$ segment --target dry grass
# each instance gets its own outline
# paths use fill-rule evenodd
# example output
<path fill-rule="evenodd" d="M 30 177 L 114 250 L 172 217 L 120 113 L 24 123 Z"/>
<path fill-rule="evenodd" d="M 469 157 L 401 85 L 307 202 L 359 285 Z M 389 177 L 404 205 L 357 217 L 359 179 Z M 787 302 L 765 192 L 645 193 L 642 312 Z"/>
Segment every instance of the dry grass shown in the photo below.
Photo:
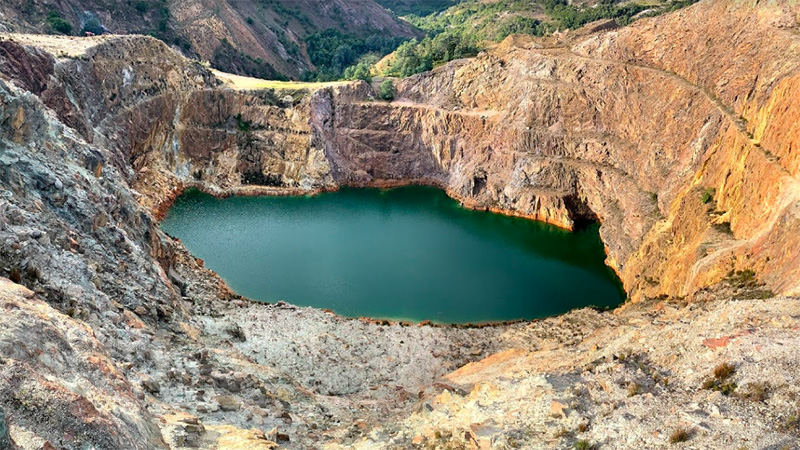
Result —
<path fill-rule="evenodd" d="M 683 427 L 679 427 L 672 432 L 669 439 L 670 443 L 674 444 L 688 441 L 691 437 L 692 433 L 690 429 Z"/>
<path fill-rule="evenodd" d="M 236 90 L 281 89 L 305 89 L 314 90 L 332 86 L 339 86 L 351 83 L 346 81 L 340 82 L 319 83 L 291 82 L 260 79 L 231 74 L 211 69 L 215 76 L 223 82 L 226 86 Z"/>
<path fill-rule="evenodd" d="M 736 369 L 734 365 L 727 363 L 723 363 L 717 366 L 716 366 L 713 372 L 714 377 L 719 381 L 724 381 L 731 377 L 735 373 Z"/>
<path fill-rule="evenodd" d="M 745 387 L 744 392 L 740 394 L 742 398 L 750 400 L 756 402 L 761 402 L 767 399 L 769 388 L 769 384 L 765 382 L 754 382 L 752 383 L 748 383 Z"/>
<path fill-rule="evenodd" d="M 84 37 L 56 35 L 24 34 L 10 33 L 0 33 L 0 40 L 7 40 L 14 41 L 23 45 L 27 45 L 43 49 L 58 58 L 78 58 L 84 55 L 88 49 L 118 36 L 106 36 Z"/>

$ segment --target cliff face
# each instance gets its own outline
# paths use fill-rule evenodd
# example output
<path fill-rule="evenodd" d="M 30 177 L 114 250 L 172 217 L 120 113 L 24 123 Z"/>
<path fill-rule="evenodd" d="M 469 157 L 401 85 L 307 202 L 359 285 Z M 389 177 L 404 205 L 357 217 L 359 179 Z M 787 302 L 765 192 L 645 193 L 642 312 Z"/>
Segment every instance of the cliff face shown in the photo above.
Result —
<path fill-rule="evenodd" d="M 79 59 L 53 62 L 35 50 L 27 57 L 40 85 L 50 73 L 55 80 L 39 93 L 68 125 L 116 150 L 120 170 L 127 170 L 134 187 L 145 194 L 143 203 L 161 214 L 179 189 L 192 184 L 213 192 L 312 192 L 342 185 L 392 185 L 416 182 L 440 186 L 466 205 L 543 220 L 569 228 L 584 220 L 600 220 L 611 266 L 618 271 L 631 297 L 684 296 L 725 279 L 731 272 L 755 270 L 758 280 L 777 293 L 796 293 L 800 285 L 800 241 L 792 238 L 800 225 L 797 219 L 798 126 L 791 115 L 798 105 L 798 43 L 795 11 L 779 3 L 752 7 L 704 1 L 685 11 L 638 23 L 624 29 L 566 34 L 543 40 L 513 37 L 487 53 L 399 82 L 398 100 L 391 103 L 372 101 L 371 89 L 363 84 L 248 90 L 220 86 L 204 68 L 187 62 L 156 42 L 139 38 L 103 40 Z M 139 55 L 140 63 L 115 60 L 121 51 Z M 28 55 L 19 49 L 9 55 Z"/>
<path fill-rule="evenodd" d="M 516 37 L 471 61 L 459 63 L 402 82 L 398 101 L 391 105 L 351 104 L 340 108 L 338 148 L 353 165 L 343 179 L 362 181 L 385 178 L 431 178 L 466 203 L 538 218 L 567 226 L 584 217 L 600 219 L 611 265 L 617 269 L 632 297 L 684 296 L 721 280 L 732 270 L 753 270 L 775 292 L 798 292 L 798 244 L 792 237 L 798 228 L 797 149 L 800 133 L 793 115 L 798 106 L 797 11 L 785 4 L 759 4 L 755 10 L 740 3 L 702 2 L 688 10 L 635 24 L 629 28 L 586 35 L 564 35 L 544 42 Z M 413 164 L 398 165 L 397 151 Z"/>
<path fill-rule="evenodd" d="M 798 51 L 796 11 L 782 4 L 758 5 L 756 14 L 748 5 L 704 1 L 686 11 L 636 24 L 624 29 L 586 35 L 565 35 L 545 42 L 512 37 L 497 48 L 470 61 L 457 63 L 401 82 L 399 100 L 390 105 L 350 101 L 338 105 L 330 138 L 335 144 L 331 156 L 337 181 L 360 184 L 380 183 L 383 179 L 415 179 L 439 185 L 467 204 L 545 220 L 567 227 L 584 218 L 597 218 L 603 224 L 601 234 L 607 246 L 610 264 L 618 270 L 632 298 L 686 295 L 724 279 L 731 271 L 752 270 L 775 292 L 798 292 L 798 244 L 792 237 L 797 231 L 797 141 L 800 137 L 792 113 L 797 109 Z"/>

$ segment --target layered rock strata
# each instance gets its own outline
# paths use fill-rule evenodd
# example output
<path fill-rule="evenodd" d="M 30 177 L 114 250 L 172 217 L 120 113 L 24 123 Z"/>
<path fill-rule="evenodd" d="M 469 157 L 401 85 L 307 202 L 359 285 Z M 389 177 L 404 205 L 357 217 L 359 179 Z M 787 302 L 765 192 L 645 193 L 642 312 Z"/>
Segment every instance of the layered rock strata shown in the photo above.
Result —
<path fill-rule="evenodd" d="M 371 89 L 365 84 L 250 90 L 221 85 L 206 71 L 147 38 L 102 39 L 74 59 L 58 58 L 5 41 L 9 74 L 37 95 L 86 140 L 114 149 L 117 165 L 144 197 L 140 202 L 161 215 L 182 186 L 198 186 L 210 192 L 297 193 L 333 189 L 342 185 L 385 186 L 415 183 L 438 185 L 468 206 L 533 218 L 570 228 L 585 220 L 599 220 L 610 263 L 618 272 L 632 298 L 687 295 L 721 281 L 732 271 L 753 270 L 771 291 L 797 294 L 800 272 L 797 210 L 798 130 L 791 113 L 797 109 L 798 46 L 796 14 L 783 4 L 750 6 L 704 1 L 690 9 L 616 30 L 568 34 L 543 41 L 514 36 L 490 52 L 400 82 L 397 102 L 373 102 Z"/>

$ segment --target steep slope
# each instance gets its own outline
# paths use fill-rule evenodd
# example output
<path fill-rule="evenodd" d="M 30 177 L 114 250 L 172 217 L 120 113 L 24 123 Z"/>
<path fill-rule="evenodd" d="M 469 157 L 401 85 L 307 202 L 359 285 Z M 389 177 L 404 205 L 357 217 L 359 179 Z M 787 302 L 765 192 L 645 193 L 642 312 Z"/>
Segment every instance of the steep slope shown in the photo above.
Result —
<path fill-rule="evenodd" d="M 116 58 L 118 46 L 141 48 L 148 59 L 159 53 L 139 40 L 112 40 L 89 51 L 91 58 L 63 61 L 58 78 L 41 95 L 55 110 L 74 108 L 57 87 L 70 94 L 83 113 L 62 112 L 63 120 L 92 140 L 94 135 L 126 158 L 138 174 L 132 184 L 146 194 L 142 202 L 160 212 L 184 186 L 198 186 L 213 192 L 286 190 L 317 191 L 343 185 L 387 185 L 419 182 L 440 186 L 467 205 L 548 221 L 569 228 L 585 220 L 599 220 L 610 260 L 632 297 L 684 296 L 738 274 L 767 284 L 762 292 L 797 293 L 800 280 L 797 197 L 797 127 L 791 115 L 796 108 L 799 47 L 795 12 L 782 5 L 759 5 L 755 16 L 750 7 L 707 1 L 683 11 L 612 31 L 568 33 L 545 39 L 515 37 L 472 60 L 458 62 L 400 82 L 397 102 L 374 102 L 368 85 L 355 83 L 319 88 L 208 91 L 185 84 L 166 84 L 154 75 L 166 67 L 153 67 L 149 76 Z M 143 92 L 150 93 L 133 106 L 128 102 Z"/>
<path fill-rule="evenodd" d="M 390 104 L 372 101 L 369 86 L 356 83 L 317 90 L 205 93 L 188 94 L 191 105 L 177 109 L 168 105 L 161 115 L 174 123 L 161 121 L 143 127 L 127 152 L 151 160 L 152 164 L 134 163 L 147 173 L 148 198 L 158 205 L 175 195 L 170 186 L 198 185 L 216 193 L 252 184 L 303 190 L 331 189 L 338 185 L 386 185 L 419 182 L 440 186 L 468 205 L 544 220 L 569 228 L 583 220 L 600 220 L 610 264 L 618 270 L 631 297 L 684 296 L 740 273 L 757 280 L 776 292 L 797 293 L 798 285 L 797 194 L 797 129 L 791 116 L 796 107 L 798 39 L 794 12 L 779 5 L 760 5 L 756 16 L 750 8 L 711 1 L 624 29 L 588 34 L 584 31 L 541 40 L 516 36 L 475 59 L 455 63 L 399 83 L 398 100 Z M 176 156 L 164 158 L 162 150 L 175 142 Z M 706 35 L 732 38 L 701 39 Z"/>
<path fill-rule="evenodd" d="M 110 2 L 95 0 L 71 0 L 63 2 L 12 0 L 0 4 L 0 31 L 35 33 L 50 33 L 56 31 L 55 20 L 67 21 L 71 34 L 80 34 L 85 28 L 97 33 L 105 29 L 114 34 L 153 34 L 186 54 L 208 61 L 223 70 L 272 78 L 284 76 L 297 79 L 304 71 L 314 68 L 305 50 L 304 38 L 316 31 L 330 28 L 358 35 L 377 33 L 388 36 L 412 37 L 415 33 L 409 25 L 393 17 L 387 10 L 370 0 L 297 1 L 289 0 L 258 1 L 252 0 L 151 0 Z"/>

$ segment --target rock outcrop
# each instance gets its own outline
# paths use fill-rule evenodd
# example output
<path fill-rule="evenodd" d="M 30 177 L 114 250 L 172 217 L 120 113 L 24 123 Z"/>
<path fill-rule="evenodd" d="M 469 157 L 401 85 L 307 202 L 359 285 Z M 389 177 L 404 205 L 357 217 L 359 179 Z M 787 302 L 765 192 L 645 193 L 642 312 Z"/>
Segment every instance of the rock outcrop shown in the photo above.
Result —
<path fill-rule="evenodd" d="M 797 299 L 738 300 L 797 293 L 800 285 L 797 172 L 800 42 L 797 7 L 787 1 L 744 3 L 705 0 L 687 9 L 620 29 L 566 33 L 547 40 L 514 37 L 474 59 L 459 61 L 399 82 L 396 102 L 377 102 L 364 82 L 241 89 L 149 37 L 72 38 L 6 34 L 0 41 L 0 274 L 12 281 L 0 284 L 0 406 L 9 424 L 10 436 L 22 448 L 153 448 L 276 448 L 332 448 L 487 447 L 563 448 L 582 440 L 622 448 L 663 447 L 673 429 L 688 427 L 698 447 L 791 445 L 796 434 Z M 437 185 L 468 206 L 545 220 L 568 228 L 598 219 L 610 261 L 636 303 L 607 314 L 584 310 L 546 321 L 482 328 L 420 327 L 345 319 L 314 309 L 252 304 L 228 291 L 223 283 L 157 227 L 157 219 L 185 187 L 196 187 L 217 195 L 312 193 L 345 185 L 388 186 L 412 183 Z M 733 363 L 737 373 L 703 386 L 716 364 Z"/>
<path fill-rule="evenodd" d="M 798 56 L 797 22 L 792 8 L 771 4 L 753 7 L 709 1 L 677 13 L 637 23 L 624 29 L 568 34 L 544 40 L 514 37 L 472 60 L 458 62 L 400 82 L 397 102 L 373 102 L 367 84 L 341 84 L 317 89 L 309 87 L 241 90 L 221 85 L 204 68 L 183 59 L 152 39 L 134 38 L 99 39 L 76 59 L 65 59 L 5 41 L 7 73 L 38 96 L 86 140 L 115 149 L 116 165 L 144 196 L 141 203 L 161 214 L 181 188 L 194 185 L 215 193 L 317 192 L 343 185 L 385 186 L 420 182 L 439 186 L 468 206 L 539 219 L 570 228 L 585 220 L 599 220 L 609 259 L 633 299 L 690 295 L 739 271 L 754 271 L 767 290 L 787 294 L 800 290 L 800 240 L 792 239 L 798 229 L 797 147 L 800 134 L 791 114 L 797 108 Z M 705 35 L 736 37 L 708 39 L 695 48 Z M 131 59 L 118 60 L 120 53 L 132 54 Z"/>

